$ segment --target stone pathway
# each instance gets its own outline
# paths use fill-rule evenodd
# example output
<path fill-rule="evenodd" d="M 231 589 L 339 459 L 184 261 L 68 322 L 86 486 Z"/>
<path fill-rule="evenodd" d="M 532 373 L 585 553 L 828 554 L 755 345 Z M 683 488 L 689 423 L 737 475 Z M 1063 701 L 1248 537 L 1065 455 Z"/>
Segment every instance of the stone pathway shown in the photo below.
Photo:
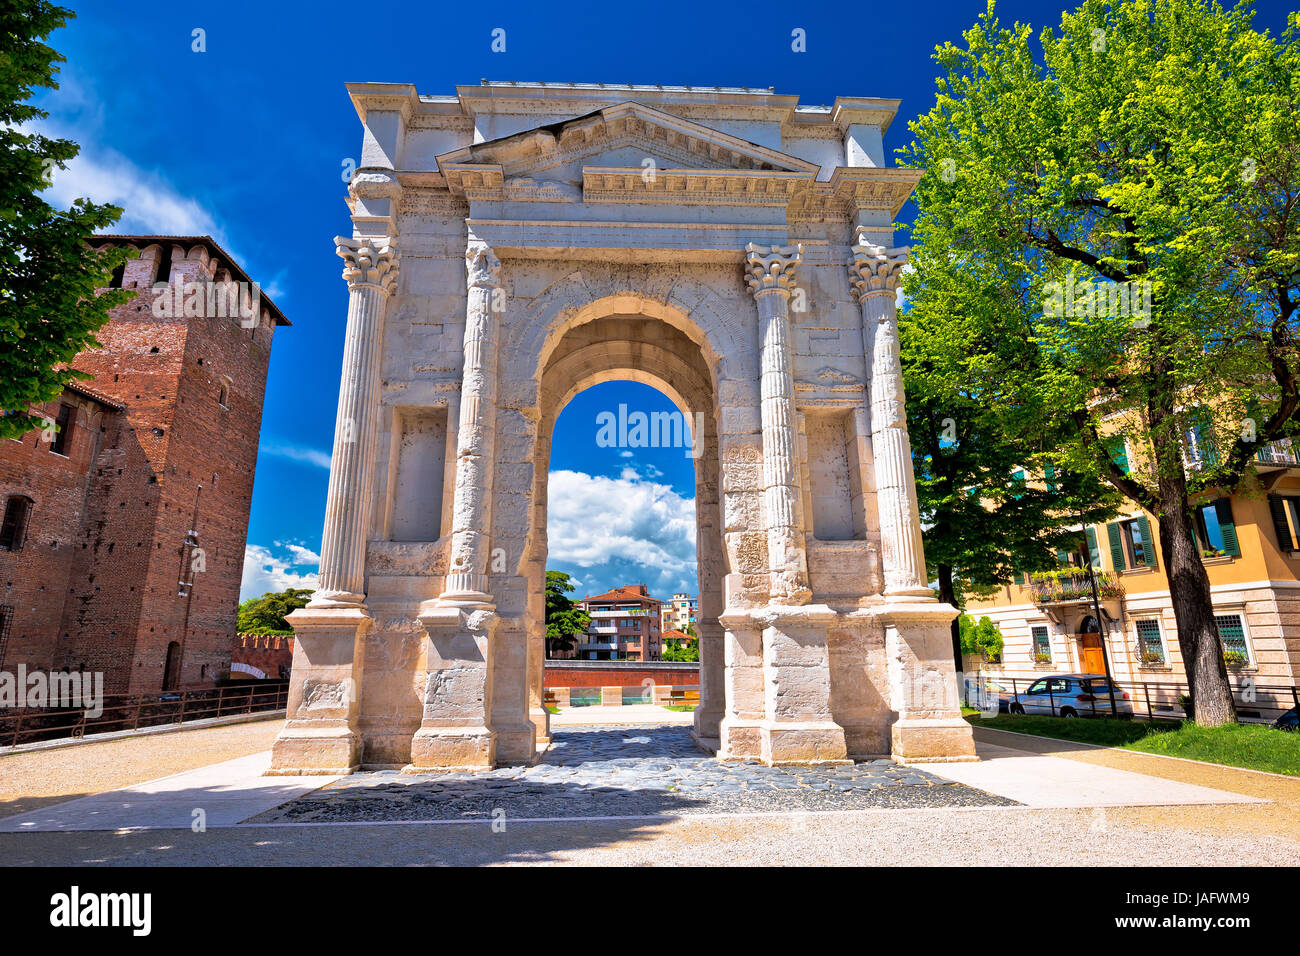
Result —
<path fill-rule="evenodd" d="M 555 731 L 552 745 L 536 766 L 503 768 L 475 774 L 404 775 L 395 771 L 356 773 L 245 822 L 273 823 L 436 820 L 548 819 L 753 812 L 994 806 L 1017 806 L 1016 802 L 882 759 L 836 768 L 793 767 L 770 768 L 757 763 L 721 763 L 699 752 L 685 726 L 566 727 Z"/>

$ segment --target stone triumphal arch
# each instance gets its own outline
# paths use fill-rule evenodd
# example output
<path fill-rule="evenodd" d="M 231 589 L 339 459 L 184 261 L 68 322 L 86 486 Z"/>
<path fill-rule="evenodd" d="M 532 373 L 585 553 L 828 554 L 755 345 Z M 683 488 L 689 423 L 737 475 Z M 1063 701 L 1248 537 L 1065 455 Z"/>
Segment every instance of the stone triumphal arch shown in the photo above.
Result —
<path fill-rule="evenodd" d="M 893 247 L 893 220 L 921 173 L 886 167 L 881 141 L 898 101 L 843 97 L 830 107 L 800 107 L 794 97 L 747 89 L 488 83 L 427 97 L 399 83 L 348 87 L 363 126 L 363 151 L 348 192 L 354 233 L 336 241 L 350 297 L 318 591 L 292 618 L 296 639 L 288 723 L 274 746 L 273 773 L 333 773 L 361 767 L 476 768 L 532 759 L 549 734 L 542 696 L 547 477 L 552 429 L 566 402 L 589 385 L 619 377 L 659 387 L 698 428 L 696 474 L 700 600 L 701 695 L 694 736 L 722 759 L 759 759 L 767 763 L 833 763 L 886 754 L 904 762 L 974 758 L 970 731 L 957 710 L 949 625 L 956 612 L 927 587 L 899 368 L 895 295 L 908 250 Z"/>

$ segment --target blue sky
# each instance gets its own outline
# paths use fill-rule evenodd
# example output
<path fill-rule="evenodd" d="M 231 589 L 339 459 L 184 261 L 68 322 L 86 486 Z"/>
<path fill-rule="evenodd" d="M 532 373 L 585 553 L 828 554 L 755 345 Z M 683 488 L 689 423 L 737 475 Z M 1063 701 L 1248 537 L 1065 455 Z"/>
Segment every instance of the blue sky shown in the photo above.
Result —
<path fill-rule="evenodd" d="M 884 144 L 891 151 L 907 141 L 906 121 L 933 105 L 933 47 L 959 38 L 984 8 L 983 0 L 894 4 L 793 4 L 762 8 L 730 3 L 583 4 L 495 3 L 450 6 L 424 3 L 230 2 L 208 8 L 155 4 L 141 8 L 103 0 L 73 5 L 79 17 L 50 40 L 66 58 L 59 90 L 37 98 L 50 115 L 43 128 L 81 143 L 83 155 L 55 179 L 52 195 L 60 203 L 82 194 L 126 207 L 119 231 L 214 235 L 275 300 L 294 324 L 276 335 L 267 392 L 245 570 L 245 595 L 312 582 L 320 540 L 347 299 L 331 237 L 349 232 L 342 165 L 360 154 L 360 125 L 343 88 L 350 81 L 409 82 L 423 93 L 454 93 L 454 86 L 487 79 L 770 87 L 808 104 L 829 104 L 837 96 L 901 97 L 902 109 Z M 623 404 L 645 412 L 672 408 L 664 397 L 644 386 L 613 382 L 576 397 L 560 419 L 551 466 L 551 566 L 577 574 L 584 593 L 644 580 L 658 596 L 695 588 L 692 466 L 680 449 L 640 450 L 631 458 L 597 447 L 595 413 Z M 1002 20 L 1059 25 L 1061 5 L 1009 1 L 998 6 Z M 1278 30 L 1285 24 L 1286 3 L 1259 3 L 1256 26 Z M 491 52 L 492 30 L 506 29 L 506 52 Z M 792 52 L 791 33 L 805 30 L 807 52 Z M 195 28 L 205 30 L 206 52 L 192 51 Z"/>

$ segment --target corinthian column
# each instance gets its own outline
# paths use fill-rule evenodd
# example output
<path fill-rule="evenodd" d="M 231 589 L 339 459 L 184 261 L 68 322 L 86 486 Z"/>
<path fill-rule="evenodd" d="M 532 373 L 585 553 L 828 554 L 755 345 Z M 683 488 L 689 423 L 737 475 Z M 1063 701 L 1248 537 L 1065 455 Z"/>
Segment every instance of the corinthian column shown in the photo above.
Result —
<path fill-rule="evenodd" d="M 864 347 L 869 369 L 871 413 L 871 433 L 880 524 L 886 600 L 935 600 L 928 585 L 909 436 L 907 429 L 897 321 L 896 295 L 910 251 L 907 247 L 888 249 L 872 245 L 855 245 L 850 270 L 851 283 L 862 310 Z"/>
<path fill-rule="evenodd" d="M 803 247 L 761 246 L 750 243 L 746 248 L 746 282 L 756 301 L 759 315 L 761 410 L 766 525 L 772 601 L 787 605 L 805 605 L 811 597 L 803 535 L 802 501 L 796 469 L 793 386 L 790 352 L 789 299 Z"/>
<path fill-rule="evenodd" d="M 864 349 L 870 376 L 871 431 L 885 583 L 885 601 L 868 612 L 884 631 L 889 707 L 897 715 L 890 728 L 891 755 L 898 763 L 976 760 L 971 727 L 961 716 L 951 645 L 950 623 L 958 612 L 952 606 L 939 603 L 928 586 L 905 405 L 898 335 L 896 295 L 910 249 L 860 244 L 852 247 L 851 284 L 862 309 Z"/>
<path fill-rule="evenodd" d="M 467 248 L 467 306 L 449 566 L 442 595 L 422 605 L 418 617 L 429 635 L 426 650 L 427 671 L 421 727 L 412 738 L 411 759 L 406 772 L 488 768 L 497 761 L 497 733 L 490 721 L 493 704 L 492 679 L 502 628 L 488 584 L 492 481 L 496 421 L 498 322 L 501 264 L 490 248 L 471 235 Z M 527 760 L 532 758 L 536 730 L 524 715 L 512 731 L 505 756 Z M 506 633 L 515 635 L 514 643 L 525 640 L 516 627 Z"/>
<path fill-rule="evenodd" d="M 398 279 L 399 263 L 394 241 L 337 237 L 337 254 L 345 261 L 343 276 L 349 285 L 349 308 L 320 562 L 320 585 L 311 602 L 311 607 L 360 607 L 364 600 L 364 567 L 377 436 L 377 412 L 386 302 Z"/>
<path fill-rule="evenodd" d="M 380 364 L 383 345 L 385 308 L 398 277 L 398 256 L 392 240 L 336 238 L 350 290 L 345 346 L 320 564 L 320 586 L 310 603 L 287 617 L 296 635 L 286 723 L 273 746 L 270 774 L 345 774 L 359 765 L 364 747 L 358 725 L 364 656 L 363 643 L 372 620 L 364 605 L 365 557 L 375 453 Z"/>
<path fill-rule="evenodd" d="M 500 262 L 487 244 L 471 238 L 466 251 L 467 281 L 467 310 L 463 345 L 464 361 L 459 418 L 456 477 L 449 570 L 440 604 L 463 606 L 490 606 L 494 602 L 488 590 L 489 537 L 491 514 L 491 478 L 495 437 L 497 378 L 497 314 L 494 306 L 501 293 Z"/>

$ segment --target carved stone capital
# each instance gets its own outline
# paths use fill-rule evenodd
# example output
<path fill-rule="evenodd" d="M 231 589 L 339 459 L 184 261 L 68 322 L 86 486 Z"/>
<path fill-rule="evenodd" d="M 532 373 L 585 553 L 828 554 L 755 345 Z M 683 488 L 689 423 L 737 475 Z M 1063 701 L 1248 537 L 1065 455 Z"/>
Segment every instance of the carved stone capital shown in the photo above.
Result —
<path fill-rule="evenodd" d="M 756 298 L 766 292 L 782 292 L 788 295 L 794 285 L 796 267 L 801 262 L 803 248 L 801 244 L 793 246 L 765 246 L 751 243 L 746 246 L 745 277 L 749 290 Z"/>
<path fill-rule="evenodd" d="M 467 246 L 465 258 L 467 271 L 468 288 L 499 288 L 501 284 L 500 276 L 501 262 L 487 243 L 473 240 Z"/>
<path fill-rule="evenodd" d="M 345 237 L 336 237 L 336 252 L 344 261 L 343 277 L 348 283 L 350 288 L 366 285 L 374 286 L 386 293 L 392 292 L 395 287 L 399 273 L 399 256 L 395 239 L 353 239 Z"/>
<path fill-rule="evenodd" d="M 910 247 L 887 248 L 869 244 L 852 246 L 853 259 L 849 266 L 850 280 L 855 298 L 860 301 L 875 295 L 895 295 L 900 284 L 902 271 L 910 256 Z"/>

